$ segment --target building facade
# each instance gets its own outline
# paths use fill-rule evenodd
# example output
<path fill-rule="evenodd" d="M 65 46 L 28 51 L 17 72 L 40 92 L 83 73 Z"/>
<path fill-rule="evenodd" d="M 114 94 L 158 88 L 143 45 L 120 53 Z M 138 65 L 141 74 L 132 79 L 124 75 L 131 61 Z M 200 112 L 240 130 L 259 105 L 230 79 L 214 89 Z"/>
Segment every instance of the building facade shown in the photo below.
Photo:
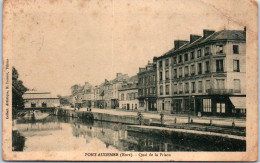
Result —
<path fill-rule="evenodd" d="M 139 107 L 139 102 L 137 96 L 138 98 L 138 88 L 136 83 L 128 84 L 130 83 L 123 85 L 121 89 L 118 90 L 119 94 L 119 107 L 120 109 L 131 110 L 137 110 Z"/>
<path fill-rule="evenodd" d="M 85 81 L 83 92 L 83 107 L 94 107 L 94 88 L 90 83 L 86 82 Z"/>
<path fill-rule="evenodd" d="M 194 35 L 190 35 L 190 41 L 180 40 L 174 40 L 174 48 L 156 59 L 157 83 L 157 94 L 158 98 L 157 102 L 158 110 L 170 113 L 184 113 L 198 115 L 210 115 L 231 116 L 239 114 L 245 114 L 246 110 L 245 102 L 246 90 L 246 30 L 224 30 L 216 32 L 209 30 L 203 30 L 203 36 Z"/>
<path fill-rule="evenodd" d="M 139 73 L 137 74 L 138 78 L 138 91 L 139 107 L 147 111 L 157 111 L 157 102 L 156 104 L 157 96 L 157 91 L 156 72 L 156 62 L 150 63 L 149 61 L 145 68 L 139 68 Z M 154 59 L 155 61 L 155 58 Z"/>
<path fill-rule="evenodd" d="M 25 109 L 52 109 L 56 107 L 60 106 L 60 99 L 56 96 L 53 95 L 49 92 L 30 91 L 28 91 L 23 94 L 23 96 Z"/>

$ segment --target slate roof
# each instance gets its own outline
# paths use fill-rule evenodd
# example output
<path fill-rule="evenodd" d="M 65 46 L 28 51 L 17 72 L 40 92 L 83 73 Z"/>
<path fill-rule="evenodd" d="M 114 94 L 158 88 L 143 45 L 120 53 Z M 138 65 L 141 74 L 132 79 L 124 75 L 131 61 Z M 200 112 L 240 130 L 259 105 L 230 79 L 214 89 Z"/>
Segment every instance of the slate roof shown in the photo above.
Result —
<path fill-rule="evenodd" d="M 246 41 L 246 32 L 242 30 L 223 30 L 216 32 L 206 38 L 202 37 L 195 41 L 191 43 L 189 42 L 185 44 L 179 48 L 175 50 L 174 48 L 173 48 L 164 54 L 158 57 L 157 59 L 168 57 L 168 56 L 176 54 L 186 50 L 194 48 L 201 45 L 213 42 L 222 41 L 233 40 L 242 41 Z"/>
<path fill-rule="evenodd" d="M 29 99 L 58 99 L 58 97 L 54 95 L 49 92 L 45 92 L 33 91 L 28 91 L 23 94 L 23 99 L 26 99 L 24 100 Z"/>

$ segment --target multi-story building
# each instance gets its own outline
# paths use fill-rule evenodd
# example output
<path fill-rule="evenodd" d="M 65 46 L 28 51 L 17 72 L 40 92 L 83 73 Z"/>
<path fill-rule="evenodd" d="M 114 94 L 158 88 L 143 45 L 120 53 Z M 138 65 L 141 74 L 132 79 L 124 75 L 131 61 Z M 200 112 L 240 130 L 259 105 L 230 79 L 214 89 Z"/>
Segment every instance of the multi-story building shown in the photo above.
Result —
<path fill-rule="evenodd" d="M 94 87 L 93 89 L 94 95 L 94 107 L 97 108 L 104 108 L 105 104 L 104 97 L 104 83 L 103 83 L 99 85 Z"/>
<path fill-rule="evenodd" d="M 94 88 L 90 83 L 86 82 L 85 83 L 83 87 L 83 102 L 85 107 L 94 107 Z"/>
<path fill-rule="evenodd" d="M 137 110 L 139 107 L 139 102 L 137 98 L 138 96 L 138 90 L 137 83 L 129 83 L 122 85 L 122 88 L 118 90 L 119 94 L 119 108 L 127 110 Z"/>
<path fill-rule="evenodd" d="M 145 68 L 139 68 L 138 79 L 138 91 L 139 107 L 147 111 L 156 111 L 157 109 L 157 104 L 156 102 L 157 98 L 156 93 L 157 95 L 156 74 L 156 64 L 155 59 L 157 58 L 154 58 L 154 62 L 152 63 L 148 62 L 148 63 Z"/>
<path fill-rule="evenodd" d="M 129 80 L 129 76 L 127 74 L 117 73 L 115 79 L 109 81 L 105 79 L 105 81 L 102 85 L 103 88 L 101 94 L 104 101 L 104 108 L 112 108 L 114 109 L 119 107 L 118 96 L 118 91 L 121 87 L 122 84 L 127 82 Z"/>
<path fill-rule="evenodd" d="M 27 109 L 41 109 L 45 110 L 50 109 L 54 109 L 56 107 L 60 106 L 60 99 L 56 96 L 53 95 L 49 92 L 31 91 L 27 91 L 23 94 L 24 104 L 24 108 Z"/>
<path fill-rule="evenodd" d="M 174 42 L 174 48 L 156 59 L 157 67 L 157 92 L 158 97 L 157 104 L 159 110 L 171 113 L 186 113 L 200 115 L 231 115 L 245 113 L 246 79 L 246 30 L 224 30 L 216 32 L 209 30 L 203 30 L 203 36 L 194 35 L 190 35 L 190 41 L 176 40 Z"/>

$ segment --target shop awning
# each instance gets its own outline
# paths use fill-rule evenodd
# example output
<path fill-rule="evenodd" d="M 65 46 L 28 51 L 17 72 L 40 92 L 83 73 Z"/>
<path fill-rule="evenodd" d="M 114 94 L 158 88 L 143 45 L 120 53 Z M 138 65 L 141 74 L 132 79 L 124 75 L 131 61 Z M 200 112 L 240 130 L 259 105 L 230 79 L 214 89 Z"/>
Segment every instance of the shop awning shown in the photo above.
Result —
<path fill-rule="evenodd" d="M 237 109 L 246 109 L 246 97 L 229 97 L 232 103 L 235 107 Z"/>

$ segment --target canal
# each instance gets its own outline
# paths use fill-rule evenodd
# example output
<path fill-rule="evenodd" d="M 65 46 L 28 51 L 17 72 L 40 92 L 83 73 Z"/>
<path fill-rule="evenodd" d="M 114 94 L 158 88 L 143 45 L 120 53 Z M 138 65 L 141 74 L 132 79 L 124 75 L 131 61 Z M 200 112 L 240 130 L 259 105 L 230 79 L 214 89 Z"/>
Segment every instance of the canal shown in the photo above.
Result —
<path fill-rule="evenodd" d="M 217 139 L 209 136 L 205 137 L 187 138 L 183 136 L 170 135 L 166 135 L 162 133 L 158 135 L 152 134 L 145 134 L 138 132 L 133 132 L 127 131 L 127 125 L 119 123 L 114 123 L 98 121 L 85 121 L 75 118 L 54 116 L 50 116 L 41 121 L 34 121 L 21 119 L 13 121 L 13 151 L 73 151 L 96 152 L 106 152 L 129 151 L 138 151 L 142 152 L 149 151 L 157 152 L 162 151 L 246 151 L 246 145 L 245 141 L 232 139 L 220 138 Z"/>

